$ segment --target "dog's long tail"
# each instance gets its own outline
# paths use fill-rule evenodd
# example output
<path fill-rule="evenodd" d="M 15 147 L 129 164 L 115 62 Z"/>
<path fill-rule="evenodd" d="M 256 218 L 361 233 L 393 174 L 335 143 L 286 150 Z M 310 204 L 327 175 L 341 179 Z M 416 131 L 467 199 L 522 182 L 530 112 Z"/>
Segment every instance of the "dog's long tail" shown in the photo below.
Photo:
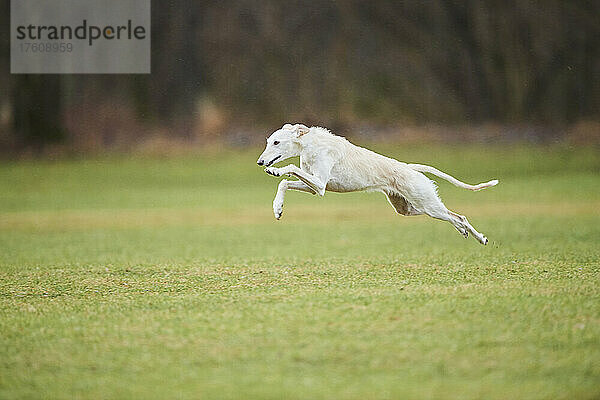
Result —
<path fill-rule="evenodd" d="M 450 182 L 456 186 L 466 189 L 476 191 L 480 190 L 497 185 L 499 181 L 495 179 L 488 182 L 482 183 L 475 185 L 470 185 L 463 182 L 433 167 L 425 165 L 417 164 L 407 164 L 410 168 L 416 171 L 430 173 L 437 176 Z"/>

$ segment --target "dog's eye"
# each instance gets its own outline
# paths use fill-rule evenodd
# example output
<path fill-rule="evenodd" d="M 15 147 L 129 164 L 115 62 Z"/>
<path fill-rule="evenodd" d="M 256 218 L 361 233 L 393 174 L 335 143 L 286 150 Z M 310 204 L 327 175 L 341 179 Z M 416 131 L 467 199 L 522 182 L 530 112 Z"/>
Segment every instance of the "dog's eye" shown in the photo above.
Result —
<path fill-rule="evenodd" d="M 277 145 L 281 142 L 278 141 L 275 141 L 274 140 L 273 145 Z"/>

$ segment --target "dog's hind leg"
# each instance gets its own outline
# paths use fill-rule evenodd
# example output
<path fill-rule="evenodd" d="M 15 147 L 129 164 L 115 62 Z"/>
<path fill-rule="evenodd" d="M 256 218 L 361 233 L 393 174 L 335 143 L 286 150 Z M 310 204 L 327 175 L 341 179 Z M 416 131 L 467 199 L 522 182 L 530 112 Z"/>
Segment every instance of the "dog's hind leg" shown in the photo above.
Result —
<path fill-rule="evenodd" d="M 415 183 L 412 188 L 412 192 L 407 192 L 408 199 L 415 209 L 434 218 L 449 222 L 454 226 L 457 231 L 467 238 L 470 232 L 481 244 L 487 244 L 487 238 L 476 230 L 470 225 L 465 217 L 451 211 L 447 209 L 438 195 L 435 187 L 432 181 L 420 174 L 416 178 Z"/>
<path fill-rule="evenodd" d="M 475 230 L 464 216 L 460 215 L 449 210 L 440 202 L 440 204 L 443 208 L 438 207 L 430 209 L 425 213 L 434 218 L 450 222 L 466 239 L 470 232 L 481 244 L 485 245 L 488 243 L 488 239 L 482 234 Z"/>
<path fill-rule="evenodd" d="M 414 200 L 420 200 L 416 205 L 420 211 L 428 216 L 451 223 L 458 232 L 467 238 L 469 234 L 469 230 L 461 218 L 447 209 L 437 194 L 433 185 L 431 186 L 421 186 L 421 190 L 427 188 L 427 190 L 422 190 L 419 196 Z"/>
<path fill-rule="evenodd" d="M 280 219 L 282 215 L 285 196 L 285 192 L 289 189 L 307 192 L 312 194 L 316 194 L 313 189 L 308 186 L 301 181 L 292 181 L 284 179 L 279 183 L 277 192 L 273 202 L 273 209 L 274 215 L 276 219 Z"/>
<path fill-rule="evenodd" d="M 470 224 L 465 216 L 458 214 L 448 210 L 451 215 L 462 223 L 466 228 L 480 243 L 485 245 L 488 243 L 488 239 L 482 234 L 480 233 Z"/>
<path fill-rule="evenodd" d="M 429 208 L 425 213 L 431 217 L 441 220 L 446 221 L 452 224 L 456 230 L 466 238 L 468 238 L 469 231 L 462 221 L 452 215 L 452 213 L 442 205 L 443 208 L 436 207 L 435 209 Z"/>

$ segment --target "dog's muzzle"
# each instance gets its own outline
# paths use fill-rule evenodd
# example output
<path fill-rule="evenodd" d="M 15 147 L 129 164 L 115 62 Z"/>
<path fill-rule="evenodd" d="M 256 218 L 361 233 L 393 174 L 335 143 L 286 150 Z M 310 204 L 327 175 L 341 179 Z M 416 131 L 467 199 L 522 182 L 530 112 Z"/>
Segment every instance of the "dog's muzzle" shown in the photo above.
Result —
<path fill-rule="evenodd" d="M 272 160 L 266 165 L 268 167 L 272 165 L 274 163 L 280 158 L 281 158 L 281 155 L 280 155 L 276 157 Z"/>

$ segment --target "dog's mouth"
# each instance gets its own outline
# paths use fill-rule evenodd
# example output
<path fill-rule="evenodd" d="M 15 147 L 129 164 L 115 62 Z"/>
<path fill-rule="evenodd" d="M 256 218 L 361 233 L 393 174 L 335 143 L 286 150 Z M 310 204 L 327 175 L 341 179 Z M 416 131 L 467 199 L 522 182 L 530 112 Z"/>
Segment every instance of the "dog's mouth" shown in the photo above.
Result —
<path fill-rule="evenodd" d="M 272 165 L 274 163 L 280 158 L 281 158 L 281 155 L 280 155 L 276 157 L 272 160 L 266 165 L 268 167 Z"/>

